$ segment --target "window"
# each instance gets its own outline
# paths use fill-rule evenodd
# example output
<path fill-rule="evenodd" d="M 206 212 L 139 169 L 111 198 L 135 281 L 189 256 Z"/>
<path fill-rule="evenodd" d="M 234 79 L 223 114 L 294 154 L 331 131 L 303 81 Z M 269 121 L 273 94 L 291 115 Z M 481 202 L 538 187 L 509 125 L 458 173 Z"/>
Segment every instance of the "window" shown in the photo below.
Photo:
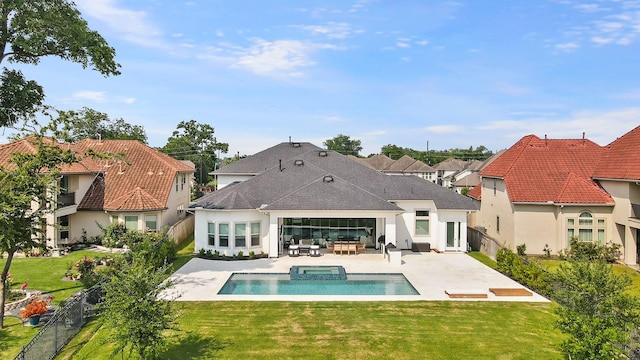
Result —
<path fill-rule="evenodd" d="M 125 216 L 125 227 L 129 230 L 138 230 L 138 216 Z"/>
<path fill-rule="evenodd" d="M 260 244 L 260 222 L 253 222 L 255 223 L 251 223 L 251 246 L 259 246 Z"/>
<path fill-rule="evenodd" d="M 181 190 L 183 190 L 186 182 L 186 176 L 184 173 L 182 176 Z"/>
<path fill-rule="evenodd" d="M 175 191 L 177 192 L 179 189 L 179 180 L 178 176 L 176 176 L 175 181 Z"/>
<path fill-rule="evenodd" d="M 156 231 L 157 229 L 157 216 L 155 215 L 146 215 L 145 218 L 145 224 L 146 230 L 151 231 Z"/>
<path fill-rule="evenodd" d="M 493 194 L 496 195 L 497 193 L 497 181 L 495 180 L 493 180 Z"/>
<path fill-rule="evenodd" d="M 60 239 L 68 240 L 69 238 L 69 216 L 62 216 L 58 218 L 60 233 Z"/>
<path fill-rule="evenodd" d="M 498 216 L 496 216 L 496 232 L 500 233 L 500 217 Z"/>
<path fill-rule="evenodd" d="M 600 244 L 604 244 L 606 235 L 606 220 L 601 218 L 594 220 L 593 214 L 587 211 L 584 211 L 579 214 L 577 218 L 567 218 L 567 241 L 577 237 L 577 240 L 583 242 L 592 242 L 597 240 Z"/>
<path fill-rule="evenodd" d="M 218 232 L 219 246 L 222 247 L 228 247 L 229 245 L 229 225 L 225 223 L 220 223 L 222 224 L 218 224 Z"/>
<path fill-rule="evenodd" d="M 111 223 L 114 224 L 118 224 L 119 222 L 119 217 L 116 215 L 112 215 L 111 218 Z"/>
<path fill-rule="evenodd" d="M 235 225 L 234 233 L 235 239 L 235 243 L 234 247 L 246 247 L 246 224 L 244 223 L 238 223 L 236 224 Z"/>
<path fill-rule="evenodd" d="M 207 244 L 210 246 L 215 246 L 215 223 L 211 222 L 209 223 L 208 224 L 208 240 Z"/>
<path fill-rule="evenodd" d="M 415 236 L 425 236 L 429 235 L 430 231 L 430 227 L 429 210 L 416 210 L 415 229 Z"/>
<path fill-rule="evenodd" d="M 61 195 L 68 194 L 69 190 L 69 178 L 67 175 L 63 175 L 60 180 L 60 193 Z"/>

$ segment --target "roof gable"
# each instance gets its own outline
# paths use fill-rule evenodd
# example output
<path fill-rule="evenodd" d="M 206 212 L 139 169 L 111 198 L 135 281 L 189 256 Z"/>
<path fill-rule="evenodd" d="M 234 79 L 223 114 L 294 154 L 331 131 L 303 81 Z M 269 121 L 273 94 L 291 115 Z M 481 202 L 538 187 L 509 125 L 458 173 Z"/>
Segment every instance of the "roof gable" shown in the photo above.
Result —
<path fill-rule="evenodd" d="M 602 148 L 588 139 L 541 139 L 532 134 L 524 137 L 486 167 L 479 174 L 484 177 L 495 177 L 504 179 L 511 202 L 544 202 L 581 203 L 612 203 L 613 201 L 591 177 L 602 155 Z"/>
<path fill-rule="evenodd" d="M 636 181 L 640 180 L 640 167 L 637 163 L 637 159 L 640 153 L 640 125 L 614 141 L 605 147 L 604 154 L 594 173 L 594 178 L 605 179 L 609 179 L 632 180 Z"/>

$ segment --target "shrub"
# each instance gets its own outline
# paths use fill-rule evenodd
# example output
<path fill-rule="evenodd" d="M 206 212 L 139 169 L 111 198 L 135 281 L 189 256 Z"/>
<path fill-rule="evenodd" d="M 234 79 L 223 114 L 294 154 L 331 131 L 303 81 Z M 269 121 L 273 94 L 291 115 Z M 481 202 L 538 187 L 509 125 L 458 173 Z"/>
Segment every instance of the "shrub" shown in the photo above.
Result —
<path fill-rule="evenodd" d="M 244 254 L 243 251 L 239 251 L 237 254 L 238 259 L 239 258 L 242 258 Z"/>
<path fill-rule="evenodd" d="M 209 249 L 207 250 L 206 250 L 205 254 L 204 254 L 206 258 L 212 258 L 213 256 L 213 254 L 211 250 Z"/>
<path fill-rule="evenodd" d="M 522 243 L 524 244 L 521 244 L 516 247 L 517 251 L 517 254 L 520 256 L 526 256 L 526 244 Z"/>
<path fill-rule="evenodd" d="M 548 245 L 549 244 L 545 244 L 545 248 L 544 246 L 543 251 L 546 254 L 544 255 L 546 258 L 550 258 L 551 250 Z"/>
<path fill-rule="evenodd" d="M 198 254 L 200 257 L 204 257 L 206 253 L 206 250 L 204 248 L 200 248 L 198 252 Z"/>
<path fill-rule="evenodd" d="M 565 250 L 566 257 L 569 259 L 578 260 L 584 260 L 593 261 L 602 259 L 609 263 L 612 263 L 619 259 L 620 255 L 620 245 L 611 243 L 600 245 L 595 242 L 589 242 L 579 241 L 577 237 L 572 237 L 570 240 L 570 249 Z"/>
<path fill-rule="evenodd" d="M 250 251 L 249 253 L 249 257 L 250 259 L 254 259 L 255 257 L 255 253 L 254 251 Z"/>
<path fill-rule="evenodd" d="M 551 296 L 553 289 L 553 284 L 551 275 L 536 262 L 530 262 L 517 255 L 510 250 L 505 248 L 500 248 L 496 254 L 497 266 L 497 270 L 524 285 L 530 288 L 544 296 Z"/>

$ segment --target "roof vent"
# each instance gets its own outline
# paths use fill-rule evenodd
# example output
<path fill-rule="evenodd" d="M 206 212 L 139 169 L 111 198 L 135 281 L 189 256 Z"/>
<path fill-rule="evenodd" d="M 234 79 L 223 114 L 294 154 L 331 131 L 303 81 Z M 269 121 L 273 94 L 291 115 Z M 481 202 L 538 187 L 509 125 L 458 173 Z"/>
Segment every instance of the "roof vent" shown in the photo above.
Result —
<path fill-rule="evenodd" d="M 295 142 L 291 143 L 291 145 L 292 147 L 297 148 L 301 147 L 301 144 L 298 142 Z"/>
<path fill-rule="evenodd" d="M 318 155 L 320 156 L 318 157 L 326 157 L 328 156 L 328 152 L 324 150 L 320 150 L 322 151 L 319 151 Z"/>
<path fill-rule="evenodd" d="M 327 175 L 323 177 L 323 182 L 326 183 L 332 183 L 334 181 L 333 176 L 329 175 Z"/>
<path fill-rule="evenodd" d="M 296 166 L 303 166 L 304 164 L 303 160 L 298 160 L 300 159 L 296 160 L 295 159 L 294 164 Z"/>

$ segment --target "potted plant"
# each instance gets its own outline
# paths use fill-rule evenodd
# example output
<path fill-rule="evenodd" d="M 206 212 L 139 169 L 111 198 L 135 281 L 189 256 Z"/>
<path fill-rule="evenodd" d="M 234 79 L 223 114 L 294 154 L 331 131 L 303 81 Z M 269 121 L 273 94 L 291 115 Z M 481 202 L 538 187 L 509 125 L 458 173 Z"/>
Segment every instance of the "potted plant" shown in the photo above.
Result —
<path fill-rule="evenodd" d="M 25 319 L 29 319 L 29 325 L 37 325 L 40 320 L 40 316 L 48 311 L 48 305 L 46 300 L 38 300 L 37 298 L 33 298 L 19 313 Z"/>

